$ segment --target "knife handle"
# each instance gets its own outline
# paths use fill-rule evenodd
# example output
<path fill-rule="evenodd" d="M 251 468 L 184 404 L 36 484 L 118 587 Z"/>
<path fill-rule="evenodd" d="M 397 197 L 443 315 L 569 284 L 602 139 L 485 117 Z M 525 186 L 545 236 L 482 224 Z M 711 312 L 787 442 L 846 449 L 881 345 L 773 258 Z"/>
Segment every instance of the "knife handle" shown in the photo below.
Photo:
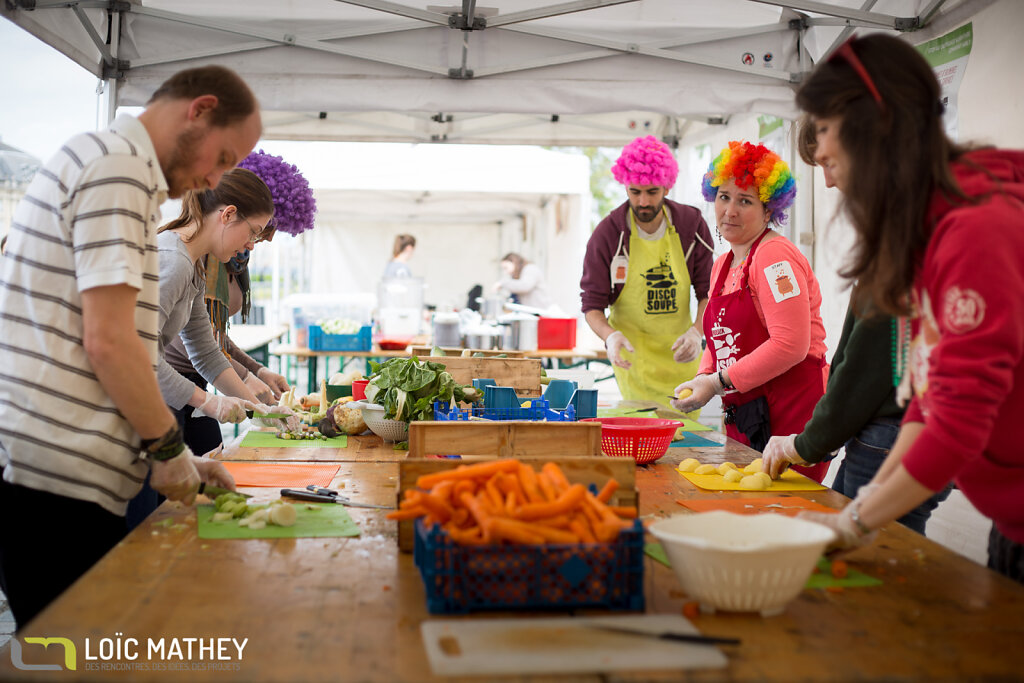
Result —
<path fill-rule="evenodd" d="M 306 501 L 326 503 L 333 503 L 337 502 L 336 498 L 332 496 L 315 493 L 306 490 L 288 489 L 280 489 L 280 495 Z"/>
<path fill-rule="evenodd" d="M 668 632 L 660 634 L 658 637 L 662 639 L 693 643 L 708 644 L 737 645 L 741 643 L 740 639 L 728 637 L 709 636 L 698 634 L 684 634 Z"/>

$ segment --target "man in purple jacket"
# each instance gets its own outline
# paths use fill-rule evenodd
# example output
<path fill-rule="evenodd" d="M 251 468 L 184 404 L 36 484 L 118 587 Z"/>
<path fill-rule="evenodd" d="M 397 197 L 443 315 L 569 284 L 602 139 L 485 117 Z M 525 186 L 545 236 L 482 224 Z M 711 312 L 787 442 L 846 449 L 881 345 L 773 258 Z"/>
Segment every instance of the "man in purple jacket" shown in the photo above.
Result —
<path fill-rule="evenodd" d="M 582 310 L 591 329 L 604 340 L 624 400 L 649 400 L 665 403 L 677 384 L 695 377 L 702 348 L 701 318 L 707 303 L 713 257 L 712 236 L 698 209 L 665 198 L 679 172 L 671 149 L 651 135 L 627 144 L 612 170 L 614 177 L 627 188 L 627 200 L 599 223 L 588 242 L 581 285 Z M 697 301 L 696 322 L 690 312 L 690 289 L 692 285 Z"/>

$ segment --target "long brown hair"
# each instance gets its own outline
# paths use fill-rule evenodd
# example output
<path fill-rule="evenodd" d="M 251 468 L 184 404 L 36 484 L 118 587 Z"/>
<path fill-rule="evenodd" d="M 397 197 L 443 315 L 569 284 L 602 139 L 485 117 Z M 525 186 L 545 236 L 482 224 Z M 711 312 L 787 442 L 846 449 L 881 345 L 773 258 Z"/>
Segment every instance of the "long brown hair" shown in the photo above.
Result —
<path fill-rule="evenodd" d="M 853 298 L 871 300 L 877 309 L 896 316 L 909 314 L 909 297 L 916 271 L 934 228 L 927 220 L 928 207 L 934 192 L 959 203 L 970 202 L 954 178 L 950 164 L 969 149 L 949 141 L 942 124 L 941 89 L 930 66 L 914 47 L 900 39 L 876 33 L 849 41 L 852 58 L 840 52 L 818 66 L 796 94 L 797 105 L 815 119 L 840 117 L 839 139 L 850 163 L 842 204 L 858 236 L 849 261 L 840 271 L 841 276 L 858 281 Z M 797 141 L 802 155 L 807 148 L 808 140 L 802 134 Z M 877 90 L 878 99 L 870 87 L 872 82 Z"/>
<path fill-rule="evenodd" d="M 513 264 L 512 278 L 517 280 L 520 278 L 523 267 L 528 263 L 524 257 L 514 252 L 510 252 L 501 259 L 502 262 L 509 262 Z"/>
<path fill-rule="evenodd" d="M 411 246 L 415 248 L 416 244 L 416 240 L 414 236 L 407 234 L 398 234 L 395 238 L 393 246 L 393 257 L 396 257 L 402 253 L 407 247 Z"/>

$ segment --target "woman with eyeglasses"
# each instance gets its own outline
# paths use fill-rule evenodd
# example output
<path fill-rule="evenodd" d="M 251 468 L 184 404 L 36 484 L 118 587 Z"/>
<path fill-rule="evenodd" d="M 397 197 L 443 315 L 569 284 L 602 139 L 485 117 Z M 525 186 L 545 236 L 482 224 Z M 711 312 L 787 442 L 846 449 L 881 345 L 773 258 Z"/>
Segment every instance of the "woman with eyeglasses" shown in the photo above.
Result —
<path fill-rule="evenodd" d="M 691 390 L 671 404 L 686 413 L 703 406 L 715 395 L 723 396 L 728 436 L 761 451 L 772 435 L 785 435 L 802 430 L 824 392 L 827 370 L 824 326 L 820 317 L 821 292 L 809 262 L 794 244 L 771 228 L 785 222 L 785 210 L 795 201 L 795 182 L 788 166 L 776 153 L 763 146 L 734 140 L 712 161 L 702 183 L 704 199 L 713 202 L 718 230 L 731 249 L 715 261 L 711 274 L 712 287 L 703 318 L 704 336 L 708 343 L 695 378 L 676 387 L 675 395 Z M 828 470 L 828 461 L 799 466 L 800 472 L 820 482 Z"/>
<path fill-rule="evenodd" d="M 855 230 L 856 242 L 842 275 L 856 281 L 855 298 L 888 315 L 913 317 L 907 378 L 913 397 L 892 450 L 874 478 L 839 515 L 810 515 L 838 532 L 837 548 L 854 548 L 872 541 L 876 530 L 920 505 L 952 480 L 982 513 L 994 520 L 989 542 L 989 567 L 1024 583 L 1024 451 L 1020 447 L 1020 416 L 1024 411 L 1024 151 L 973 149 L 951 142 L 944 132 L 940 87 L 930 65 L 911 45 L 894 37 L 872 35 L 849 41 L 818 66 L 797 93 L 797 105 L 811 116 L 816 132 L 815 162 L 827 169 L 844 196 L 844 208 Z"/>

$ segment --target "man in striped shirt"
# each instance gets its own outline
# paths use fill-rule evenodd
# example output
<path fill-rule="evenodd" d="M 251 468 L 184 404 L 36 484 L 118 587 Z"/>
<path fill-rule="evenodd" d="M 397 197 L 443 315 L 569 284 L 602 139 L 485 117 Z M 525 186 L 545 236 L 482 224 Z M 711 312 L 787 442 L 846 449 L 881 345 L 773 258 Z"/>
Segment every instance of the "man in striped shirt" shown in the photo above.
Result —
<path fill-rule="evenodd" d="M 149 473 L 153 487 L 171 499 L 192 503 L 201 480 L 233 488 L 233 482 L 220 463 L 195 458 L 184 445 L 175 418 L 161 397 L 156 378 L 159 296 L 156 234 L 162 201 L 190 190 L 216 186 L 222 174 L 247 156 L 262 133 L 258 104 L 248 86 L 231 70 L 210 65 L 177 73 L 160 86 L 139 118 L 120 115 L 107 131 L 74 136 L 37 174 L 15 212 L 7 250 L 0 267 L 0 509 L 0 583 L 20 628 L 116 544 L 125 533 L 124 510 Z"/>

